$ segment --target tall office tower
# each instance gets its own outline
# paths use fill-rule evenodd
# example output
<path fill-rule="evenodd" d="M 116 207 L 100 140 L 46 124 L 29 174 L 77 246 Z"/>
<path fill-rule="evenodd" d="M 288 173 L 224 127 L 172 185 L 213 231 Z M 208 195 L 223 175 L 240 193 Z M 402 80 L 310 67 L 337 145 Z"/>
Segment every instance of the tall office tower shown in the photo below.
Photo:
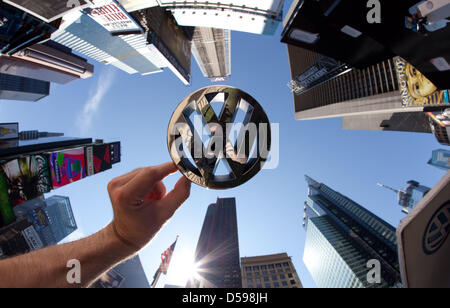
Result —
<path fill-rule="evenodd" d="M 240 271 L 239 248 L 236 209 L 236 200 L 233 198 L 228 198 L 222 199 L 218 198 L 216 203 L 209 206 L 206 215 L 197 246 L 195 256 L 195 260 L 198 270 L 196 276 L 188 282 L 187 287 L 196 288 L 241 288 L 242 284 Z"/>
<path fill-rule="evenodd" d="M 302 285 L 291 259 L 286 253 L 277 254 L 251 257 L 241 258 L 242 278 L 242 284 L 243 288 L 302 288 Z"/>
<path fill-rule="evenodd" d="M 362 69 L 380 63 L 396 56 L 403 58 L 423 74 L 440 90 L 450 89 L 450 70 L 448 69 L 450 60 L 450 45 L 440 43 L 450 36 L 450 28 L 447 24 L 448 8 L 439 0 L 432 0 L 421 4 L 415 0 L 408 0 L 399 2 L 391 1 L 383 1 L 380 8 L 379 2 L 367 5 L 367 1 L 342 0 L 337 2 L 332 0 L 294 0 L 284 22 L 284 27 L 282 35 L 282 42 L 304 48 L 309 50 L 343 62 L 352 67 Z M 430 24 L 424 26 L 423 20 Z"/>
<path fill-rule="evenodd" d="M 49 241 L 46 243 L 51 246 L 50 239 L 55 244 L 61 241 L 72 233 L 77 230 L 77 226 L 70 202 L 70 200 L 68 197 L 60 196 L 53 196 L 45 200 L 46 206 L 44 209 L 49 221 L 49 225 L 51 232 L 51 237 L 44 239 Z"/>
<path fill-rule="evenodd" d="M 382 184 L 377 184 L 380 186 L 392 191 L 397 194 L 398 198 L 398 203 L 402 208 L 402 212 L 406 214 L 410 214 L 408 213 L 415 208 L 415 207 L 431 189 L 431 188 L 421 185 L 416 181 L 407 181 L 408 186 L 403 190 L 398 190 Z"/>
<path fill-rule="evenodd" d="M 10 56 L 23 49 L 34 44 L 41 42 L 49 38 L 52 33 L 59 27 L 60 21 L 56 20 L 50 23 L 45 22 L 29 13 L 29 11 L 19 9 L 1 1 L 0 4 L 0 14 L 1 18 L 0 23 L 0 55 L 5 55 Z M 35 4 L 38 1 L 27 1 Z"/>
<path fill-rule="evenodd" d="M 113 65 L 122 70 L 130 74 L 134 74 L 138 73 L 144 75 L 160 72 L 163 71 L 154 64 L 153 54 L 147 46 L 147 38 L 145 34 L 136 33 L 141 28 L 130 16 L 124 24 L 133 24 L 133 29 L 138 29 L 128 33 L 123 31 L 119 32 L 114 32 L 115 27 L 107 28 L 92 18 L 88 15 L 78 11 L 65 15 L 62 23 L 60 27 L 52 36 L 52 40 L 58 43 L 74 50 L 101 63 Z M 122 22 L 117 27 L 121 29 Z"/>
<path fill-rule="evenodd" d="M 192 53 L 203 75 L 208 78 L 213 82 L 220 81 L 225 81 L 231 74 L 231 31 L 229 30 L 206 28 L 195 28 L 192 40 Z"/>
<path fill-rule="evenodd" d="M 118 265 L 105 274 L 98 280 L 92 285 L 92 288 L 150 288 L 150 286 L 143 268 L 139 255 L 138 255 Z"/>
<path fill-rule="evenodd" d="M 147 41 L 149 50 L 154 54 L 154 64 L 161 68 L 168 68 L 186 85 L 190 85 L 191 75 L 191 49 L 192 29 L 185 27 L 179 27 L 171 13 L 160 7 L 153 7 L 131 13 L 132 17 L 143 27 L 147 35 Z"/>
<path fill-rule="evenodd" d="M 446 171 L 450 169 L 450 151 L 442 149 L 440 149 L 432 152 L 432 158 L 427 163 L 431 165 Z"/>
<path fill-rule="evenodd" d="M 161 5 L 172 12 L 179 25 L 199 27 L 209 27 L 219 29 L 223 29 L 253 33 L 257 34 L 274 35 L 282 19 L 282 11 L 285 0 L 258 0 L 257 2 L 248 0 L 238 0 L 204 1 L 206 2 L 196 1 L 187 2 L 183 0 L 161 0 Z"/>
<path fill-rule="evenodd" d="M 14 208 L 15 217 L 25 217 L 33 226 L 39 235 L 45 247 L 55 245 L 61 241 L 72 233 L 77 230 L 77 226 L 71 206 L 69 198 L 61 196 L 53 196 L 47 199 L 42 196 L 35 199 L 20 204 Z"/>
<path fill-rule="evenodd" d="M 11 100 L 31 101 L 36 102 L 49 95 L 50 89 L 50 83 L 45 81 L 24 77 L 17 76 L 13 75 L 0 73 L 0 99 Z"/>
<path fill-rule="evenodd" d="M 66 84 L 70 82 L 81 78 L 85 79 L 92 76 L 94 69 L 93 65 L 89 64 L 86 59 L 77 56 L 68 48 L 51 41 L 48 41 L 42 44 L 38 44 L 25 48 L 19 52 L 10 57 L 0 57 L 0 72 L 7 74 L 36 79 L 49 82 L 53 82 L 61 84 Z"/>
<path fill-rule="evenodd" d="M 400 281 L 399 264 L 397 252 L 397 241 L 395 228 L 354 201 L 307 176 L 306 179 L 309 186 L 308 197 L 305 203 L 304 227 L 306 231 L 306 240 L 304 254 L 304 262 L 318 287 L 327 288 L 364 288 L 397 287 Z M 378 263 L 381 275 L 380 284 L 375 281 L 371 271 L 373 266 L 371 262 Z"/>

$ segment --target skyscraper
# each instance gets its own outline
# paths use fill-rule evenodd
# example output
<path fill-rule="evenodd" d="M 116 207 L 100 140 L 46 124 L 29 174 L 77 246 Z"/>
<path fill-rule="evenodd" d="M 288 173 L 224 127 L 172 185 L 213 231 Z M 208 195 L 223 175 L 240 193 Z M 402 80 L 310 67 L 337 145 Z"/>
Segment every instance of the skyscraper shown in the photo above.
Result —
<path fill-rule="evenodd" d="M 38 101 L 44 98 L 49 95 L 50 89 L 50 83 L 45 81 L 24 77 L 7 74 L 0 73 L 0 99 L 11 100 L 33 101 L 34 102 Z"/>
<path fill-rule="evenodd" d="M 399 265 L 397 251 L 397 241 L 395 228 L 354 201 L 307 176 L 306 179 L 309 186 L 308 198 L 305 203 L 304 227 L 306 231 L 306 240 L 304 254 L 304 262 L 311 274 L 318 287 L 328 288 L 332 287 L 339 288 L 357 287 L 362 288 L 396 287 L 400 281 Z M 373 283 L 369 278 L 369 274 L 371 261 L 380 262 L 380 283 Z"/>
<path fill-rule="evenodd" d="M 192 280 L 188 282 L 187 287 L 200 288 L 242 288 L 239 254 L 239 248 L 236 209 L 236 200 L 233 198 L 228 198 L 222 199 L 218 198 L 216 203 L 210 205 L 208 208 L 197 246 L 195 256 L 195 260 L 197 267 L 197 275 Z"/>
<path fill-rule="evenodd" d="M 229 30 L 206 28 L 200 28 L 195 28 L 192 40 L 192 53 L 203 75 L 213 81 L 225 81 L 231 74 L 231 31 Z"/>
<path fill-rule="evenodd" d="M 407 182 L 408 186 L 403 190 L 397 190 L 382 184 L 377 184 L 380 186 L 388 189 L 396 193 L 398 198 L 398 202 L 402 209 L 402 213 L 408 214 L 423 198 L 431 189 L 431 188 L 419 184 L 419 182 L 411 180 Z"/>
<path fill-rule="evenodd" d="M 298 276 L 295 268 L 290 257 L 285 253 L 241 258 L 242 272 L 242 282 L 243 288 L 302 288 L 302 284 Z"/>
<path fill-rule="evenodd" d="M 428 164 L 444 170 L 450 170 L 450 151 L 442 149 L 440 149 L 432 152 L 432 157 L 429 161 Z"/>
<path fill-rule="evenodd" d="M 98 280 L 93 284 L 92 288 L 151 288 L 148 281 L 140 259 L 139 255 L 138 255 L 118 265 L 106 273 Z"/>
<path fill-rule="evenodd" d="M 69 198 L 61 196 L 53 196 L 47 199 L 42 196 L 41 197 L 25 202 L 15 207 L 14 211 L 17 217 L 25 217 L 29 222 L 33 224 L 34 229 L 36 230 L 45 246 L 55 245 L 61 241 L 72 233 L 77 230 L 77 225 L 74 217 Z"/>

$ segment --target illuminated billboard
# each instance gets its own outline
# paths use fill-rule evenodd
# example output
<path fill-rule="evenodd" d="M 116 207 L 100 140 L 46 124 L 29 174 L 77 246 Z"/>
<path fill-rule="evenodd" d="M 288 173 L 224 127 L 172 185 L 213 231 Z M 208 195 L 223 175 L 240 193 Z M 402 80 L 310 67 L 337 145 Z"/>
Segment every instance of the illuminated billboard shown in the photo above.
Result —
<path fill-rule="evenodd" d="M 403 107 L 420 106 L 446 105 L 450 104 L 449 95 L 449 90 L 440 90 L 419 71 L 412 65 L 400 57 L 396 57 L 395 62 L 402 101 Z"/>
<path fill-rule="evenodd" d="M 122 7 L 116 0 L 112 0 L 107 4 L 99 7 L 93 8 L 86 8 L 84 12 L 102 26 L 106 29 L 113 35 L 138 34 L 143 33 L 143 29 Z"/>

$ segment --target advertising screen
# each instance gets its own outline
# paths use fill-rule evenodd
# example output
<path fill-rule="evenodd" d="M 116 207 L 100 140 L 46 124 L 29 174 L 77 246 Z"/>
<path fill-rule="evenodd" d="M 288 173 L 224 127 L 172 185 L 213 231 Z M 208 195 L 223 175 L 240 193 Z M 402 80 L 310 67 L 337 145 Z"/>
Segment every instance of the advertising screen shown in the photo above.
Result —
<path fill-rule="evenodd" d="M 79 148 L 71 149 L 50 153 L 49 155 L 51 178 L 52 184 L 55 189 L 66 185 L 79 180 L 86 177 L 86 166 L 85 161 L 84 148 Z"/>
<path fill-rule="evenodd" d="M 51 191 L 52 187 L 49 172 L 49 164 L 46 156 L 42 155 L 32 155 L 7 162 L 1 165 L 1 171 L 3 172 L 8 190 L 9 199 L 12 206 L 15 206 L 29 200 L 35 199 L 43 194 Z"/>
<path fill-rule="evenodd" d="M 403 107 L 418 106 L 446 105 L 450 104 L 449 95 L 449 90 L 440 90 L 419 71 L 414 66 L 399 57 L 395 59 L 395 63 L 397 72 Z"/>
<path fill-rule="evenodd" d="M 18 123 L 0 123 L 0 142 L 1 144 L 2 140 L 14 139 L 19 138 L 19 127 Z"/>

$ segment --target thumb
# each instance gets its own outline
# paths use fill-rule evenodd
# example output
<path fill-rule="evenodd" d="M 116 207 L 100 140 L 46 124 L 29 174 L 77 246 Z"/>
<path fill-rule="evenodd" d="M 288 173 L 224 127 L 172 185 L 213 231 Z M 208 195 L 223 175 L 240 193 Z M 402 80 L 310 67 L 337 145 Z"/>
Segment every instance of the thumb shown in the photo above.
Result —
<path fill-rule="evenodd" d="M 173 190 L 167 194 L 167 196 L 161 200 L 156 201 L 158 205 L 164 208 L 164 209 L 171 217 L 182 204 L 189 198 L 191 189 L 191 184 L 192 184 L 190 180 L 183 176 L 176 184 Z"/>

